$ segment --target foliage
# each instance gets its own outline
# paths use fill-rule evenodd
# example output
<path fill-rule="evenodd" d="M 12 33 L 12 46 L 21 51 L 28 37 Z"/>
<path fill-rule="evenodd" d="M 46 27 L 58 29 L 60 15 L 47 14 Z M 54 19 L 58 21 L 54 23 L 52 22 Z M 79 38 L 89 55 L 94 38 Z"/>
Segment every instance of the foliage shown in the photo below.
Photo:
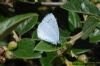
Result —
<path fill-rule="evenodd" d="M 96 2 L 88 0 L 68 0 L 66 4 L 62 5 L 59 7 L 55 7 L 55 9 L 51 8 L 53 7 L 43 6 L 39 5 L 41 4 L 30 2 L 32 1 L 26 0 L 18 0 L 18 2 L 14 2 L 14 4 L 12 4 L 14 7 L 9 6 L 7 3 L 6 7 L 5 4 L 0 4 L 5 6 L 0 6 L 0 46 L 4 46 L 7 47 L 10 41 L 16 41 L 17 43 L 17 48 L 13 50 L 12 51 L 14 57 L 11 59 L 24 59 L 28 60 L 29 59 L 33 59 L 32 61 L 34 61 L 34 59 L 37 59 L 41 62 L 38 62 L 43 66 L 53 66 L 53 64 L 57 63 L 57 66 L 61 66 L 64 64 L 68 65 L 72 60 L 73 58 L 77 58 L 76 59 L 72 64 L 72 65 L 76 64 L 78 65 L 82 64 L 83 66 L 85 65 L 84 61 L 87 59 L 81 60 L 80 61 L 77 59 L 79 55 L 86 54 L 88 61 L 87 63 L 91 61 L 90 59 L 96 58 L 96 56 L 92 54 L 95 53 L 100 57 L 98 53 L 94 52 L 94 47 L 99 46 L 100 38 L 100 7 L 99 9 L 96 5 L 96 3 L 99 3 L 100 5 L 99 0 L 96 1 Z M 39 24 L 44 16 L 45 15 L 50 12 L 53 12 L 55 16 L 58 21 L 58 23 L 60 31 L 60 36 L 61 46 L 59 47 L 53 45 L 47 42 L 41 40 L 37 38 L 37 34 L 36 32 L 38 24 Z M 23 4 L 18 6 L 16 4 L 21 3 Z M 8 10 L 8 5 L 12 10 Z M 44 52 L 47 56 L 43 57 Z M 66 18 L 62 18 L 63 15 L 65 15 Z M 28 6 L 29 4 L 29 6 L 27 9 L 25 6 Z M 6 51 L 10 51 L 9 48 L 8 50 L 4 50 Z M 57 61 L 63 61 L 60 63 L 58 63 L 59 62 Z M 66 63 L 66 60 L 68 60 L 68 63 Z M 92 60 L 95 61 L 96 61 L 96 59 Z M 0 53 L 0 57 L 2 57 L 1 55 Z M 100 47 L 98 48 L 99 50 L 100 48 Z M 6 11 L 3 10 L 5 9 Z M 12 32 L 14 31 L 15 33 Z M 4 55 L 3 57 L 5 58 Z M 24 4 L 28 4 L 26 5 Z M 1 49 L 0 51 L 1 53 Z M 97 51 L 99 51 L 98 49 Z"/>

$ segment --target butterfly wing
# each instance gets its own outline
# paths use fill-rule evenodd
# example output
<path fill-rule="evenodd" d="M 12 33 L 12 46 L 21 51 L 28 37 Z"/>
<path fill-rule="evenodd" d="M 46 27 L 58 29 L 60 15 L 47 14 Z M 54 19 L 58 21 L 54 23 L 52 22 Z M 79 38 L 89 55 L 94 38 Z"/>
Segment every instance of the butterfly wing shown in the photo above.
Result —
<path fill-rule="evenodd" d="M 43 40 L 51 43 L 57 45 L 58 42 L 59 44 L 59 31 L 56 18 L 54 16 L 51 12 L 50 14 L 46 15 L 46 16 L 39 25 L 37 29 L 37 34 L 39 38 Z"/>

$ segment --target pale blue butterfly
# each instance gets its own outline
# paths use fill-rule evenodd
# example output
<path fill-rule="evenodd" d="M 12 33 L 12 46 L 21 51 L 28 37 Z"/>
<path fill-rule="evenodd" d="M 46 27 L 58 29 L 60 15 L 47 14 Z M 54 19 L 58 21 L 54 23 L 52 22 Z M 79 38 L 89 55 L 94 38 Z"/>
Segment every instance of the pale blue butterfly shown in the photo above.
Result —
<path fill-rule="evenodd" d="M 55 17 L 53 14 L 54 13 L 49 13 L 51 14 L 47 14 L 43 19 L 42 22 L 38 25 L 37 32 L 38 38 L 45 41 L 49 42 L 55 45 L 59 44 L 60 43 L 59 38 L 59 30 L 56 18 Z"/>

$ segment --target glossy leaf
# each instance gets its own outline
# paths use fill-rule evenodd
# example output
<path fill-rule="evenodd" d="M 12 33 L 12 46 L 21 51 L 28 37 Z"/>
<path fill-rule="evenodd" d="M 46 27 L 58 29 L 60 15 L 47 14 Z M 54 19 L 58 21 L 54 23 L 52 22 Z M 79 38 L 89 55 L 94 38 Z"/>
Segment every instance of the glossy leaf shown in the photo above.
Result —
<path fill-rule="evenodd" d="M 73 62 L 73 65 L 76 66 L 85 66 L 87 65 L 83 62 L 76 60 L 78 61 Z"/>
<path fill-rule="evenodd" d="M 57 46 L 53 46 L 53 45 L 44 41 L 40 41 L 36 46 L 34 49 L 34 50 L 39 51 L 50 52 L 57 51 L 59 48 Z"/>
<path fill-rule="evenodd" d="M 60 27 L 59 29 L 60 33 L 60 37 L 66 37 L 70 35 L 70 31 L 61 29 Z"/>
<path fill-rule="evenodd" d="M 82 5 L 82 10 L 85 12 L 89 13 L 100 16 L 100 13 L 98 12 L 100 12 L 93 3 L 92 3 L 88 0 L 84 0 L 84 2 L 82 2 L 81 7 Z"/>
<path fill-rule="evenodd" d="M 81 26 L 80 19 L 78 15 L 74 12 L 70 11 L 69 14 L 69 21 L 71 25 L 70 24 L 70 29 L 74 29 L 82 27 Z"/>
<path fill-rule="evenodd" d="M 38 39 L 37 34 L 37 30 L 36 30 L 34 31 L 33 31 L 32 35 L 32 39 Z"/>
<path fill-rule="evenodd" d="M 89 17 L 87 21 L 85 23 L 83 27 L 83 32 L 82 39 L 86 39 L 96 28 L 96 27 L 100 21 L 96 18 L 94 17 Z"/>
<path fill-rule="evenodd" d="M 57 53 L 53 52 L 51 53 L 45 53 L 48 55 L 46 57 L 42 57 L 40 60 L 42 66 L 46 66 L 49 65 L 47 66 L 52 66 L 52 61 L 57 57 Z"/>
<path fill-rule="evenodd" d="M 96 8 L 97 7 L 88 0 L 73 0 L 75 1 L 71 0 L 69 1 L 63 6 L 61 7 L 67 10 L 80 13 L 89 14 L 96 15 L 100 16 L 100 12 L 99 14 L 100 11 Z"/>
<path fill-rule="evenodd" d="M 27 14 L 18 15 L 14 17 L 12 17 L 6 20 L 2 23 L 0 25 L 0 37 L 4 36 L 14 29 L 14 28 L 24 20 L 30 18 L 34 16 L 36 16 L 36 14 L 29 13 Z"/>
<path fill-rule="evenodd" d="M 95 29 L 94 33 L 93 33 L 89 36 L 90 40 L 90 42 L 95 43 L 100 42 L 100 30 L 99 29 Z"/>
<path fill-rule="evenodd" d="M 85 49 L 84 47 L 84 49 L 78 48 L 72 48 L 72 50 L 71 50 L 73 54 L 77 55 L 81 54 L 85 54 L 84 53 L 89 51 L 89 49 Z"/>
<path fill-rule="evenodd" d="M 41 57 L 41 53 L 39 52 L 34 52 L 33 50 L 35 46 L 35 41 L 34 41 L 30 39 L 22 39 L 22 40 L 18 42 L 18 47 L 14 52 L 13 50 L 15 58 L 24 59 L 33 59 L 40 58 Z"/>
<path fill-rule="evenodd" d="M 71 0 L 69 1 L 67 1 L 67 3 L 61 7 L 63 8 L 70 11 L 78 12 L 82 12 L 81 5 L 82 1 L 80 0 L 73 0 L 75 1 Z"/>
<path fill-rule="evenodd" d="M 36 16 L 34 16 L 26 20 L 24 21 L 26 22 L 24 22 L 18 26 L 16 31 L 17 31 L 19 35 L 22 35 L 31 29 L 36 25 L 38 17 Z"/>

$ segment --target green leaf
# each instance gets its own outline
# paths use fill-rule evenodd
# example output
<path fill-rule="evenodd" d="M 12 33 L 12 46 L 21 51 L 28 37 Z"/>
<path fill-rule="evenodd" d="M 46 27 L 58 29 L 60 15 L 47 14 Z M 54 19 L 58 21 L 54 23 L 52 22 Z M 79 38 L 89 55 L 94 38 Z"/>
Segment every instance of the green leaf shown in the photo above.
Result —
<path fill-rule="evenodd" d="M 100 31 L 100 21 L 97 26 L 97 27 Z"/>
<path fill-rule="evenodd" d="M 84 2 L 82 2 L 81 7 L 82 5 L 82 10 L 85 12 L 89 13 L 100 16 L 100 13 L 98 12 L 100 12 L 96 6 L 88 0 L 84 0 Z"/>
<path fill-rule="evenodd" d="M 96 35 L 98 36 L 94 36 L 90 37 L 90 42 L 95 43 L 100 42 L 100 35 Z"/>
<path fill-rule="evenodd" d="M 27 13 L 29 14 L 24 14 L 15 16 L 10 18 L 6 20 L 2 23 L 0 25 L 0 38 L 4 36 L 10 32 L 18 25 L 22 22 L 23 22 L 23 20 L 30 18 L 34 16 L 38 16 L 37 15 L 32 13 Z"/>
<path fill-rule="evenodd" d="M 6 18 L 4 16 L 0 15 L 0 23 L 2 23 Z"/>
<path fill-rule="evenodd" d="M 64 30 L 60 28 L 59 29 L 60 33 L 60 37 L 63 37 L 61 36 L 66 37 L 70 35 L 70 33 L 68 30 Z"/>
<path fill-rule="evenodd" d="M 48 66 L 46 65 L 51 66 L 52 66 L 52 63 L 51 62 L 57 57 L 57 53 L 55 52 L 51 52 L 53 53 L 47 53 L 47 56 L 46 57 L 42 57 L 40 60 L 42 66 Z"/>
<path fill-rule="evenodd" d="M 100 42 L 100 29 L 95 29 L 95 31 L 89 36 L 90 40 L 89 38 L 90 42 L 95 43 Z"/>
<path fill-rule="evenodd" d="M 37 30 L 36 30 L 34 31 L 33 31 L 32 35 L 32 39 L 38 39 L 37 34 Z"/>
<path fill-rule="evenodd" d="M 80 0 L 73 0 L 75 1 L 72 0 L 68 1 L 67 2 L 67 3 L 61 7 L 64 8 L 66 10 L 72 11 L 75 12 L 82 12 L 81 5 L 82 1 Z"/>
<path fill-rule="evenodd" d="M 72 48 L 71 50 L 75 55 L 82 54 L 91 50 L 88 49 L 86 49 L 84 48 L 85 49 L 78 48 Z"/>
<path fill-rule="evenodd" d="M 73 66 L 86 66 L 86 63 L 82 62 L 77 60 L 78 61 L 73 62 Z"/>
<path fill-rule="evenodd" d="M 34 49 L 34 50 L 39 51 L 50 52 L 57 51 L 59 48 L 55 46 L 54 46 L 50 43 L 48 43 L 44 41 L 40 41 L 36 46 Z"/>
<path fill-rule="evenodd" d="M 85 23 L 83 27 L 83 32 L 82 39 L 86 39 L 96 28 L 96 27 L 100 21 L 96 18 L 91 16 L 90 16 L 86 22 Z"/>
<path fill-rule="evenodd" d="M 73 29 L 80 28 L 81 26 L 80 19 L 78 15 L 74 12 L 70 11 L 69 14 L 69 21 L 71 25 L 70 24 L 70 28 L 71 30 L 73 26 Z"/>
<path fill-rule="evenodd" d="M 38 16 L 34 16 L 28 19 L 24 21 L 26 22 L 24 22 L 17 27 L 16 31 L 17 31 L 19 35 L 22 35 L 34 27 L 37 23 Z"/>
<path fill-rule="evenodd" d="M 75 12 L 87 14 L 98 15 L 100 16 L 100 12 L 93 3 L 92 3 L 88 0 L 73 0 L 75 1 L 71 0 L 69 1 L 64 5 L 61 7 L 64 8 L 66 10 L 72 11 Z"/>
<path fill-rule="evenodd" d="M 34 41 L 30 39 L 22 39 L 22 40 L 18 42 L 18 49 L 17 47 L 16 51 L 13 51 L 14 53 L 15 58 L 24 59 L 32 59 L 41 58 L 41 53 L 39 52 L 34 52 L 33 50 L 35 45 L 35 41 Z"/>
<path fill-rule="evenodd" d="M 6 46 L 7 44 L 7 42 L 6 42 L 2 40 L 2 42 L 0 39 L 0 46 Z"/>

